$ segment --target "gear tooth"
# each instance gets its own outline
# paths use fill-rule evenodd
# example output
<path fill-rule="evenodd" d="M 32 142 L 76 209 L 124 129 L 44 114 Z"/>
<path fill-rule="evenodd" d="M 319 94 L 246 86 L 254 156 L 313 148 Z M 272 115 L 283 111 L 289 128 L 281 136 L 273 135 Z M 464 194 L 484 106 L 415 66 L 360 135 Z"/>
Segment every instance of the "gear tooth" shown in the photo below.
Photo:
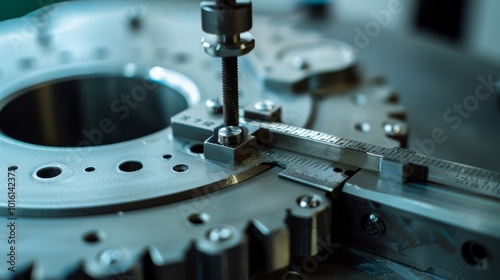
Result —
<path fill-rule="evenodd" d="M 91 280 L 95 278 L 90 277 L 85 271 L 85 267 L 84 262 L 81 262 L 79 266 L 71 273 L 68 275 L 67 280 Z"/>
<path fill-rule="evenodd" d="M 13 273 L 6 268 L 2 269 L 0 273 L 0 279 L 11 280 L 28 280 L 32 279 L 33 264 L 31 262 L 31 264 L 19 266 L 16 266 L 16 271 L 17 272 Z"/>
<path fill-rule="evenodd" d="M 258 269 L 263 272 L 269 272 L 287 267 L 290 261 L 290 233 L 286 224 L 283 223 L 283 218 L 278 223 L 274 222 L 265 222 L 258 220 L 254 220 L 248 225 L 247 232 L 249 237 L 250 271 L 255 271 Z"/>
<path fill-rule="evenodd" d="M 159 280 L 167 279 L 172 280 L 179 280 L 186 279 L 186 264 L 183 262 L 179 262 L 164 264 L 164 260 L 157 248 L 151 247 L 145 254 L 142 259 L 142 263 L 143 275 L 144 279 Z"/>
<path fill-rule="evenodd" d="M 325 245 L 331 242 L 331 208 L 330 204 L 324 203 L 324 205 L 314 209 L 307 209 L 295 208 L 289 211 L 289 214 L 287 218 L 287 224 L 289 225 L 291 240 L 291 252 L 292 256 L 301 257 L 308 257 L 313 256 L 320 252 Z M 327 198 L 323 196 L 323 201 L 326 202 Z"/>
<path fill-rule="evenodd" d="M 248 242 L 246 234 L 240 232 L 233 229 L 233 236 L 228 240 L 218 242 L 214 242 L 206 239 L 197 241 L 193 249 L 188 253 L 190 262 L 188 269 L 188 279 L 231 280 L 248 279 L 249 275 L 248 260 Z"/>

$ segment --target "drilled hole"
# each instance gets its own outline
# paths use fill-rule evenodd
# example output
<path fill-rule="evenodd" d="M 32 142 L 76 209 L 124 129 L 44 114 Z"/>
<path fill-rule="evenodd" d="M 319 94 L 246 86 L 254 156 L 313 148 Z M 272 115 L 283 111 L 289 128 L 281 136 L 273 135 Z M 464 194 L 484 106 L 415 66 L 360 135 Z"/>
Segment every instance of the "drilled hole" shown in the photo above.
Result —
<path fill-rule="evenodd" d="M 196 225 L 200 225 L 205 223 L 208 222 L 209 218 L 209 215 L 205 213 L 194 213 L 190 215 L 189 214 L 188 221 L 191 223 Z"/>
<path fill-rule="evenodd" d="M 171 159 L 172 157 L 172 155 L 170 154 L 166 154 L 161 157 L 164 159 Z"/>
<path fill-rule="evenodd" d="M 179 164 L 172 167 L 173 171 L 180 173 L 187 172 L 189 170 L 189 166 L 184 164 Z"/>
<path fill-rule="evenodd" d="M 86 169 L 85 167 L 85 172 L 91 172 L 95 171 L 95 167 L 87 167 Z"/>
<path fill-rule="evenodd" d="M 341 173 L 343 170 L 344 169 L 340 168 L 337 167 L 332 170 L 337 173 Z"/>
<path fill-rule="evenodd" d="M 46 167 L 37 171 L 36 174 L 39 178 L 46 179 L 54 178 L 58 176 L 62 173 L 62 169 L 58 167 Z"/>
<path fill-rule="evenodd" d="M 202 144 L 195 144 L 191 146 L 190 149 L 191 152 L 200 154 L 204 153 L 204 145 Z"/>
<path fill-rule="evenodd" d="M 99 233 L 95 231 L 93 231 L 88 233 L 83 236 L 83 240 L 87 243 L 97 243 L 101 241 L 101 239 Z"/>
<path fill-rule="evenodd" d="M 345 175 L 349 176 L 349 177 L 354 175 L 355 173 L 355 171 L 351 170 L 346 170 L 345 173 Z"/>
<path fill-rule="evenodd" d="M 488 251 L 485 247 L 478 243 L 469 241 L 463 244 L 461 249 L 464 260 L 470 265 L 479 270 L 483 270 L 488 268 L 491 260 L 491 257 Z"/>
<path fill-rule="evenodd" d="M 119 165 L 119 169 L 124 172 L 135 172 L 141 169 L 142 169 L 143 166 L 141 162 L 135 161 L 127 161 L 125 162 L 124 162 Z"/>
<path fill-rule="evenodd" d="M 369 132 L 371 129 L 371 125 L 369 123 L 365 122 L 362 122 L 355 124 L 354 128 L 358 131 L 363 132 Z"/>

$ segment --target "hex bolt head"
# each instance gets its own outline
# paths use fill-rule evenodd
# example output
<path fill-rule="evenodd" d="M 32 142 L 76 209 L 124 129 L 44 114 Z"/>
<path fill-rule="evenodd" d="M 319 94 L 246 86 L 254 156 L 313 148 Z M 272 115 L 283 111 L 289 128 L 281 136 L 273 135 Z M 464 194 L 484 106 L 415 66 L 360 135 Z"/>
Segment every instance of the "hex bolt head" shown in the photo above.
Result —
<path fill-rule="evenodd" d="M 218 141 L 221 145 L 228 146 L 235 146 L 242 142 L 243 138 L 243 131 L 240 127 L 234 126 L 225 126 L 227 127 L 222 127 L 218 132 Z"/>
<path fill-rule="evenodd" d="M 374 237 L 379 237 L 385 234 L 386 230 L 386 227 L 384 222 L 383 219 L 378 216 L 374 214 L 368 214 L 363 217 L 361 223 L 363 230 L 369 234 Z"/>
<path fill-rule="evenodd" d="M 321 204 L 321 200 L 317 197 L 313 195 L 306 195 L 299 197 L 297 200 L 298 205 L 302 208 L 316 208 Z"/>
<path fill-rule="evenodd" d="M 254 108 L 259 111 L 264 111 L 268 112 L 274 110 L 276 107 L 275 103 L 273 101 L 267 100 L 262 100 L 264 101 L 259 101 L 254 104 Z"/>
<path fill-rule="evenodd" d="M 112 248 L 114 249 L 108 249 L 100 253 L 98 259 L 100 263 L 107 266 L 116 264 L 122 262 L 125 258 L 125 254 L 121 250 Z"/>
<path fill-rule="evenodd" d="M 211 114 L 222 114 L 223 110 L 223 105 L 219 98 L 210 98 L 205 103 L 208 110 Z"/>
<path fill-rule="evenodd" d="M 213 242 L 223 242 L 228 240 L 232 238 L 233 234 L 232 230 L 230 228 L 226 227 L 222 226 L 224 227 L 218 227 L 211 229 L 207 232 L 207 239 Z"/>

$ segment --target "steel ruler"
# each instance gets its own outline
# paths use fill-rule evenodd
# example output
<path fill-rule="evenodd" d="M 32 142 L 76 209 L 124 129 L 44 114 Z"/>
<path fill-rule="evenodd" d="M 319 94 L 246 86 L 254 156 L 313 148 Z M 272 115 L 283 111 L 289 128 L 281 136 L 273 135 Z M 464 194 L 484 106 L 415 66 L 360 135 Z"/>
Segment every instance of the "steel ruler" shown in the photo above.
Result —
<path fill-rule="evenodd" d="M 400 148 L 387 148 L 335 136 L 324 133 L 280 123 L 252 120 L 247 124 L 264 129 L 254 134 L 262 144 L 286 150 L 313 156 L 323 159 L 340 163 L 379 173 L 381 178 L 391 180 L 397 180 L 403 182 L 411 181 L 432 182 L 495 198 L 500 200 L 500 173 L 419 154 L 409 150 Z"/>

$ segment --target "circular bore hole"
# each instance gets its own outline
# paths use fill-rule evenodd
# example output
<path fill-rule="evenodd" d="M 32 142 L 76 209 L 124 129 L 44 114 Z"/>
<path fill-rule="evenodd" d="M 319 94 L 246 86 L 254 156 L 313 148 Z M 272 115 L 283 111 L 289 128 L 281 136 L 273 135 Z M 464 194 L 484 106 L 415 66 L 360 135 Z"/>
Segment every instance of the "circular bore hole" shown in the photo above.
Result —
<path fill-rule="evenodd" d="M 470 241 L 463 243 L 461 250 L 462 256 L 467 263 L 475 268 L 479 270 L 483 270 L 488 268 L 490 263 L 490 255 L 488 251 L 485 247 L 478 243 Z"/>
<path fill-rule="evenodd" d="M 170 154 L 166 154 L 161 157 L 164 159 L 171 159 L 173 156 Z"/>
<path fill-rule="evenodd" d="M 41 169 L 36 172 L 37 177 L 44 179 L 49 179 L 54 178 L 58 176 L 62 173 L 62 169 L 58 167 L 46 167 Z"/>
<path fill-rule="evenodd" d="M 135 172 L 143 168 L 143 166 L 141 162 L 135 161 L 128 161 L 124 162 L 119 165 L 119 169 L 124 172 Z"/>
<path fill-rule="evenodd" d="M 365 122 L 361 122 L 356 124 L 355 123 L 354 129 L 355 127 L 355 130 L 362 132 L 369 132 L 371 129 L 371 125 L 369 123 Z"/>
<path fill-rule="evenodd" d="M 101 241 L 101 239 L 99 233 L 97 231 L 94 231 L 87 233 L 83 236 L 83 240 L 87 243 L 97 243 Z"/>
<path fill-rule="evenodd" d="M 193 224 L 196 225 L 200 225 L 205 223 L 208 222 L 209 219 L 209 215 L 205 213 L 194 213 L 188 216 L 188 221 Z"/>
<path fill-rule="evenodd" d="M 394 92 L 390 92 L 387 96 L 385 101 L 386 101 L 387 104 L 395 104 L 399 103 L 400 99 L 399 101 L 399 96 L 398 94 Z"/>
<path fill-rule="evenodd" d="M 174 171 L 180 173 L 187 172 L 189 170 L 189 166 L 184 164 L 179 164 L 172 167 L 173 172 Z"/>
<path fill-rule="evenodd" d="M 95 167 L 88 167 L 84 169 L 86 173 L 87 172 L 91 172 L 95 171 Z"/>
<path fill-rule="evenodd" d="M 351 170 L 346 170 L 345 173 L 345 175 L 349 176 L 349 177 L 354 175 L 355 173 L 355 171 Z"/>
<path fill-rule="evenodd" d="M 16 140 L 38 145 L 60 147 L 83 147 L 104 145 L 122 142 L 142 137 L 159 131 L 170 126 L 170 118 L 189 107 L 186 97 L 191 93 L 186 91 L 182 93 L 179 84 L 170 86 L 165 82 L 155 82 L 141 78 L 131 77 L 98 77 L 84 76 L 46 82 L 16 93 L 17 97 L 0 110 L 0 132 Z M 175 81 L 183 82 L 180 75 Z"/>
<path fill-rule="evenodd" d="M 341 168 L 335 167 L 333 170 L 334 172 L 339 173 L 343 172 L 343 169 Z"/>
<path fill-rule="evenodd" d="M 189 150 L 193 153 L 201 154 L 204 153 L 204 145 L 202 144 L 195 144 L 191 146 Z"/>

